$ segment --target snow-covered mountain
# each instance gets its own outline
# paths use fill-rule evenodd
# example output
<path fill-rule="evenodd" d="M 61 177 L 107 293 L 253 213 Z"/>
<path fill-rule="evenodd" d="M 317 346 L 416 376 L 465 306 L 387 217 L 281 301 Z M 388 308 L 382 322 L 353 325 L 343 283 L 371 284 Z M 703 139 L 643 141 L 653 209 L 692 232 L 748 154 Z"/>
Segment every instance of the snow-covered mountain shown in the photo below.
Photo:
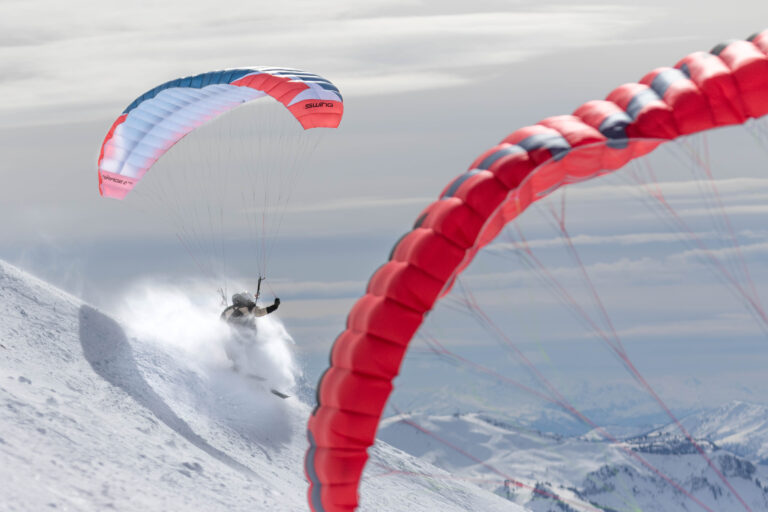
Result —
<path fill-rule="evenodd" d="M 724 449 L 741 456 L 757 464 L 768 465 L 768 407 L 739 401 L 735 401 L 716 409 L 697 413 L 682 419 L 681 422 L 694 437 L 707 439 Z M 674 434 L 674 426 L 668 426 L 662 431 Z"/>
<path fill-rule="evenodd" d="M 385 419 L 379 432 L 380 439 L 462 477 L 480 482 L 496 478 L 496 483 L 485 484 L 487 488 L 535 512 L 554 512 L 592 510 L 651 510 L 658 512 L 689 510 L 735 511 L 746 510 L 697 450 L 677 429 L 667 428 L 617 442 L 610 442 L 592 433 L 579 437 L 564 437 L 508 424 L 483 414 L 472 413 L 441 416 L 418 414 L 401 414 Z M 756 445 L 748 443 L 763 438 L 766 432 L 758 418 L 761 410 L 765 422 L 765 409 L 738 404 L 722 409 L 718 422 L 713 415 L 699 417 L 700 432 L 696 430 L 697 443 L 752 511 L 768 511 L 768 468 L 718 445 L 721 439 L 745 441 L 740 446 L 745 452 Z M 507 475 L 523 484 L 522 488 L 512 485 L 498 486 L 499 475 Z M 705 432 L 705 424 L 710 432 L 719 433 L 724 437 L 711 440 L 698 434 Z M 751 413 L 736 414 L 733 409 L 749 409 Z M 688 421 L 692 427 L 696 421 L 692 416 Z"/>
<path fill-rule="evenodd" d="M 306 446 L 305 427 L 310 407 L 296 399 L 281 400 L 267 392 L 261 383 L 245 378 L 211 362 L 185 356 L 185 352 L 130 336 L 126 326 L 100 311 L 7 264 L 0 262 L 0 506 L 3 511 L 71 510 L 306 511 L 303 459 Z M 375 446 L 361 490 L 362 510 L 457 511 L 523 511 L 508 501 L 382 442 Z M 414 478 L 412 474 L 428 474 L 431 478 Z"/>

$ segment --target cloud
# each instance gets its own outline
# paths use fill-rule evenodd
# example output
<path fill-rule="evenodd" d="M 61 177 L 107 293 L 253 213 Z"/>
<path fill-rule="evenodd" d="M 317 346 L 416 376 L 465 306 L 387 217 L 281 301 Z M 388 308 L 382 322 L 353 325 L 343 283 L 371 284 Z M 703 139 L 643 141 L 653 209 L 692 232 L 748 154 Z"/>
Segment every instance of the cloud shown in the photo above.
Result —
<path fill-rule="evenodd" d="M 704 182 L 700 180 L 688 180 L 649 182 L 648 185 L 654 187 L 658 186 L 666 198 L 677 201 L 686 200 L 701 203 L 702 187 L 705 185 L 712 190 L 716 190 L 724 199 L 741 202 L 746 199 L 761 200 L 768 198 L 768 179 L 762 178 L 741 177 L 733 178 L 714 179 Z M 581 201 L 604 200 L 614 197 L 623 199 L 627 196 L 641 197 L 650 199 L 646 185 L 607 183 L 602 180 L 597 182 L 591 182 L 569 187 L 566 193 L 569 199 Z"/>
<path fill-rule="evenodd" d="M 746 314 L 736 318 L 730 315 L 711 317 L 703 317 L 690 320 L 666 321 L 658 319 L 650 323 L 640 324 L 617 331 L 617 335 L 622 339 L 655 337 L 656 338 L 673 339 L 694 336 L 713 338 L 721 338 L 725 336 L 734 337 L 750 335 L 759 335 L 764 332 L 759 324 Z M 588 334 L 584 334 L 585 339 L 592 336 Z"/>
<path fill-rule="evenodd" d="M 678 260 L 686 264 L 695 261 L 701 261 L 714 258 L 721 261 L 731 258 L 739 259 L 743 256 L 763 256 L 768 254 L 768 241 L 763 243 L 741 244 L 737 246 L 714 249 L 704 248 L 706 249 L 694 249 L 688 250 L 670 257 L 671 260 Z"/>
<path fill-rule="evenodd" d="M 682 240 L 695 238 L 700 240 L 722 238 L 716 232 L 698 232 L 691 235 L 680 233 L 642 233 L 599 235 L 591 235 L 581 234 L 570 237 L 570 241 L 576 246 L 619 245 L 639 245 L 655 243 L 675 243 L 679 244 Z M 496 251 L 506 251 L 526 248 L 533 249 L 556 248 L 564 248 L 566 243 L 564 237 L 557 237 L 546 239 L 536 239 L 528 240 L 524 243 L 513 243 L 497 242 L 489 246 L 487 250 Z M 750 232 L 751 237 L 756 235 Z"/>
<path fill-rule="evenodd" d="M 583 269 L 567 252 L 559 239 L 542 240 L 540 246 L 550 248 L 560 244 L 559 256 L 551 261 L 539 257 L 548 275 L 571 292 L 578 291 L 586 286 L 583 276 L 585 272 L 594 284 L 619 292 L 634 287 L 673 285 L 686 283 L 690 287 L 695 283 L 712 286 L 715 278 L 724 277 L 723 271 L 738 281 L 745 279 L 741 272 L 735 272 L 733 268 L 742 269 L 741 262 L 756 275 L 762 275 L 761 269 L 755 263 L 768 253 L 768 242 L 747 243 L 729 247 L 680 250 L 680 245 L 665 251 L 657 250 L 641 251 L 634 249 L 629 257 L 626 251 L 610 245 L 610 237 L 596 237 L 599 246 L 605 246 L 598 255 L 584 261 Z M 522 264 L 522 255 L 499 246 L 498 253 L 509 260 L 507 271 L 468 273 L 463 279 L 479 289 L 493 289 L 501 287 L 527 287 L 541 282 L 544 276 Z M 644 242 L 641 235 L 637 243 L 650 243 L 655 237 L 650 235 Z"/>
<path fill-rule="evenodd" d="M 736 215 L 765 215 L 768 211 L 768 205 L 762 204 L 745 204 L 741 205 L 726 205 L 722 208 L 722 212 L 729 216 Z M 680 209 L 676 212 L 682 216 L 711 216 L 716 213 L 710 208 L 689 208 L 687 209 Z"/>
<path fill-rule="evenodd" d="M 733 234 L 738 242 L 736 246 L 729 235 L 712 231 L 684 233 L 670 233 L 656 232 L 623 234 L 593 235 L 582 234 L 571 236 L 569 240 L 576 247 L 593 247 L 604 246 L 610 249 L 617 249 L 622 246 L 638 246 L 652 244 L 670 244 L 685 248 L 684 243 L 696 245 L 697 249 L 689 249 L 665 256 L 672 260 L 680 260 L 689 263 L 695 258 L 700 262 L 702 257 L 735 258 L 743 256 L 762 255 L 768 246 L 768 233 L 746 230 L 742 230 Z M 567 243 L 564 237 L 558 236 L 551 238 L 530 239 L 525 242 L 497 242 L 490 245 L 486 250 L 502 255 L 506 253 L 511 254 L 528 249 L 532 250 L 553 249 L 560 250 L 565 254 Z M 618 251 L 611 254 L 620 254 Z"/>
<path fill-rule="evenodd" d="M 25 2 L 4 2 L 0 7 L 1 24 L 0 59 L 9 72 L 0 87 L 6 106 L 31 109 L 83 103 L 125 104 L 146 89 L 169 78 L 211 69 L 263 64 L 289 65 L 319 72 L 337 82 L 348 96 L 392 93 L 454 86 L 493 77 L 499 67 L 544 54 L 604 43 L 657 14 L 633 7 L 579 6 L 483 2 L 469 9 L 445 2 L 423 9 L 420 3 L 403 2 L 396 15 L 387 1 L 367 2 L 364 9 L 354 2 L 325 2 L 320 9 L 314 2 L 269 3 L 268 8 L 255 2 L 224 0 L 213 11 L 208 4 L 196 5 L 179 0 L 157 3 L 116 3 L 78 0 L 64 4 L 50 0 L 32 0 Z"/>
<path fill-rule="evenodd" d="M 294 300 L 281 304 L 280 313 L 280 317 L 285 319 L 296 320 L 303 322 L 321 319 L 335 318 L 342 321 L 351 307 L 355 303 L 355 298 L 336 298 L 334 299 Z M 343 326 L 343 322 L 338 323 L 339 328 Z"/>
<path fill-rule="evenodd" d="M 628 289 L 632 285 L 659 286 L 677 281 L 684 264 L 688 264 L 681 258 L 677 261 L 678 265 L 668 265 L 663 258 L 644 257 L 630 258 L 615 254 L 606 255 L 611 261 L 599 262 L 585 265 L 583 269 L 596 285 L 604 285 L 612 290 Z M 461 278 L 475 290 L 516 290 L 523 289 L 530 290 L 538 288 L 546 277 L 521 265 L 510 264 L 511 270 L 504 272 L 471 273 Z M 553 279 L 570 293 L 581 293 L 586 285 L 581 268 L 569 261 L 566 265 L 546 265 L 547 281 Z M 507 296 L 506 292 L 498 297 L 499 304 L 512 301 L 528 302 L 530 298 L 525 294 L 521 294 L 514 298 Z"/>
<path fill-rule="evenodd" d="M 583 262 L 583 268 L 568 254 L 560 239 L 533 240 L 537 248 L 536 254 L 543 263 L 545 271 L 531 270 L 515 252 L 505 252 L 504 246 L 497 246 L 497 254 L 509 256 L 501 261 L 485 259 L 461 278 L 484 307 L 499 312 L 521 311 L 525 317 L 536 311 L 565 311 L 559 308 L 572 302 L 580 305 L 594 319 L 600 319 L 600 312 L 596 310 L 592 286 L 613 317 L 621 320 L 627 331 L 621 335 L 632 336 L 667 332 L 673 334 L 698 324 L 693 318 L 719 319 L 712 332 L 722 333 L 735 324 L 731 318 L 725 320 L 724 315 L 739 315 L 746 318 L 750 308 L 746 301 L 752 300 L 751 283 L 762 289 L 768 277 L 756 263 L 768 253 L 768 246 L 764 236 L 752 239 L 755 233 L 746 232 L 741 235 L 752 242 L 733 247 L 688 250 L 667 242 L 675 241 L 662 233 L 644 233 L 636 237 L 619 235 L 614 243 L 611 236 L 584 237 L 579 252 Z M 670 315 L 678 317 L 679 323 L 672 322 L 668 331 L 661 327 L 655 331 L 651 328 L 627 327 L 627 321 L 655 323 L 648 318 L 656 318 L 662 324 L 669 321 Z M 461 286 L 455 286 L 453 295 L 444 304 L 463 307 L 460 302 L 464 297 Z M 756 333 L 760 326 L 750 316 L 747 327 L 730 330 L 734 333 Z M 737 282 L 727 293 L 723 283 Z M 557 250 L 545 253 L 541 250 L 557 246 Z M 571 297 L 567 299 L 560 296 L 563 291 Z M 620 248 L 624 244 L 632 246 L 629 250 Z M 751 276 L 743 272 L 748 266 Z"/>
<path fill-rule="evenodd" d="M 279 287 L 282 294 L 290 295 L 306 299 L 310 298 L 345 297 L 356 297 L 363 294 L 367 283 L 363 281 L 308 281 L 292 282 L 284 280 L 275 280 L 275 287 Z"/>
<path fill-rule="evenodd" d="M 366 210 L 371 209 L 388 208 L 406 205 L 427 205 L 436 198 L 423 197 L 407 198 L 388 198 L 362 197 L 360 198 L 340 199 L 338 200 L 320 203 L 291 206 L 286 208 L 286 212 L 293 213 L 307 213 Z"/>

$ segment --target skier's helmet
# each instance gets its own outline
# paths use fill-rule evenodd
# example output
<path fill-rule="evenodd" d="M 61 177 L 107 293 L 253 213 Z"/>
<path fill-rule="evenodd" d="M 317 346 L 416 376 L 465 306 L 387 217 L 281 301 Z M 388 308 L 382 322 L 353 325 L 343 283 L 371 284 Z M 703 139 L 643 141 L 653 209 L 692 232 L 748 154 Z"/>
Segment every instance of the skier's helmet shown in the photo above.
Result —
<path fill-rule="evenodd" d="M 237 293 L 232 296 L 232 304 L 236 307 L 252 307 L 255 303 L 255 298 L 246 291 L 245 292 Z"/>

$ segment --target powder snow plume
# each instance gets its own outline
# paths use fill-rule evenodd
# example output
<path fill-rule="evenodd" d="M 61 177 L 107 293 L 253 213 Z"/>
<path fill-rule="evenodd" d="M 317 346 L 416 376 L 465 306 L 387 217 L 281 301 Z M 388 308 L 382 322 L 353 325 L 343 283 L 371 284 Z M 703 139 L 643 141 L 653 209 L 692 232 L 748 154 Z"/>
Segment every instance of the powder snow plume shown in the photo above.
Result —
<path fill-rule="evenodd" d="M 292 390 L 300 371 L 294 359 L 291 348 L 294 342 L 279 318 L 273 314 L 255 320 L 255 329 L 235 328 L 219 319 L 223 307 L 218 296 L 210 291 L 216 288 L 209 283 L 194 282 L 177 285 L 154 282 L 145 282 L 134 286 L 117 305 L 117 316 L 122 319 L 129 336 L 138 340 L 157 344 L 185 360 L 186 365 L 195 367 L 212 379 L 221 378 L 235 368 L 242 378 L 254 378 L 266 386 L 288 393 Z"/>

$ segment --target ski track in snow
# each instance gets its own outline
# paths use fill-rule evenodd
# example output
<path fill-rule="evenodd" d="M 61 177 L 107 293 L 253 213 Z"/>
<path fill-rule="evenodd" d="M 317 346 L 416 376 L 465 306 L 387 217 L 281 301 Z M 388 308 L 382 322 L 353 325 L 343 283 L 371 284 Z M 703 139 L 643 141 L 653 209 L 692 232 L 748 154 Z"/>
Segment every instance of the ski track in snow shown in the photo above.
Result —
<path fill-rule="evenodd" d="M 151 342 L 127 336 L 127 328 L 102 312 L 0 260 L 0 509 L 7 512 L 49 510 L 77 511 L 104 510 L 127 511 L 302 511 L 307 510 L 303 459 L 306 448 L 305 425 L 311 408 L 294 397 L 284 401 L 268 393 L 262 384 L 217 366 L 203 367 Z M 526 510 L 470 483 L 450 479 L 446 473 L 383 442 L 371 450 L 371 458 L 361 490 L 361 511 L 521 511 Z M 431 475 L 435 478 L 416 478 L 403 474 L 380 476 L 383 467 Z"/>

